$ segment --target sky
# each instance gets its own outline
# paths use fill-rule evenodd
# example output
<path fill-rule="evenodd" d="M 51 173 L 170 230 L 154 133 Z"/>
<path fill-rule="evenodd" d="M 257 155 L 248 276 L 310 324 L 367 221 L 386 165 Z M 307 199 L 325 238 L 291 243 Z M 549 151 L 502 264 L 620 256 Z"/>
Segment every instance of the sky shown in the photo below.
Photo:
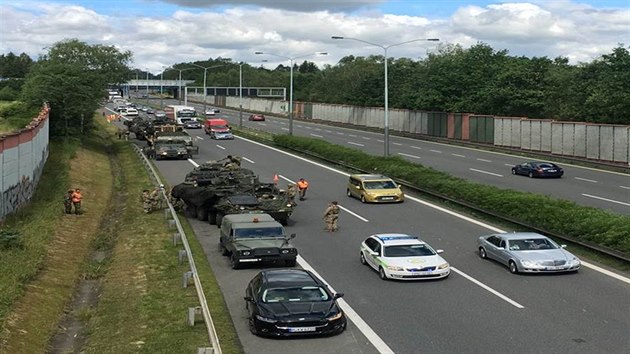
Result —
<path fill-rule="evenodd" d="M 90 44 L 112 45 L 123 51 L 130 50 L 133 54 L 132 67 L 157 73 L 175 64 L 221 57 L 258 66 L 273 68 L 277 65 L 308 60 L 320 65 L 334 65 L 345 56 L 384 55 L 386 46 L 388 57 L 403 57 L 418 60 L 446 45 L 460 45 L 467 48 L 480 42 L 490 45 L 494 50 L 507 50 L 510 55 L 532 57 L 567 57 L 572 64 L 591 61 L 621 45 L 630 46 L 630 0 L 539 0 L 503 2 L 480 0 L 182 0 L 56 0 L 40 1 L 0 0 L 0 54 L 27 54 L 35 59 L 58 41 L 74 38 Z M 334 40 L 330 36 L 343 36 L 344 40 Z M 438 38 L 440 42 L 428 42 L 427 38 Z M 255 55 L 256 50 L 267 54 Z M 319 51 L 329 55 L 316 55 Z"/>

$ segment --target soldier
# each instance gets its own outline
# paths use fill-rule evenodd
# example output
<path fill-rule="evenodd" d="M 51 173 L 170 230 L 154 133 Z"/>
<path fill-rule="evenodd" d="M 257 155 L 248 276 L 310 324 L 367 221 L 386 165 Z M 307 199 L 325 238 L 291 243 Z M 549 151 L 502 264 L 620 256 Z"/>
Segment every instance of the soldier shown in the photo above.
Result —
<path fill-rule="evenodd" d="M 64 205 L 64 210 L 66 214 L 71 214 L 72 212 L 72 194 L 75 192 L 72 190 L 68 190 L 66 194 L 65 193 L 63 201 Z"/>
<path fill-rule="evenodd" d="M 241 158 L 239 157 L 233 157 L 232 155 L 228 155 L 226 159 L 228 160 L 224 165 L 225 169 L 230 170 L 236 170 L 240 168 L 241 162 Z"/>
<path fill-rule="evenodd" d="M 297 204 L 295 201 L 295 197 L 297 193 L 296 190 L 295 185 L 291 184 L 288 184 L 287 187 L 287 195 L 289 200 L 291 204 L 295 206 Z"/>
<path fill-rule="evenodd" d="M 160 187 L 155 187 L 155 189 L 150 193 L 150 197 L 152 210 L 157 210 L 162 208 L 162 201 L 160 191 Z"/>
<path fill-rule="evenodd" d="M 149 213 L 151 212 L 151 197 L 148 189 L 144 189 L 142 193 L 142 198 L 143 208 L 144 212 L 148 214 Z"/>
<path fill-rule="evenodd" d="M 327 208 L 324 213 L 323 218 L 325 222 L 327 227 L 327 231 L 332 232 L 336 232 L 338 229 L 337 223 L 339 212 L 339 207 L 337 201 L 332 201 Z"/>
<path fill-rule="evenodd" d="M 81 207 L 82 198 L 82 194 L 79 188 L 77 188 L 72 194 L 71 199 L 74 206 L 76 216 L 82 214 Z"/>

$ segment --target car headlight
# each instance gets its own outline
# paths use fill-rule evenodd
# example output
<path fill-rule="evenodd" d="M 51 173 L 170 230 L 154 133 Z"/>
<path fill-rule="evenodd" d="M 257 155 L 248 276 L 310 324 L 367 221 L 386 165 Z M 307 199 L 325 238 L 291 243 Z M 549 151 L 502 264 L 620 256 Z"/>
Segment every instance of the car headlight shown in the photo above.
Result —
<path fill-rule="evenodd" d="M 249 251 L 241 251 L 241 254 L 245 256 L 248 256 L 252 253 Z"/>
<path fill-rule="evenodd" d="M 569 262 L 570 264 L 570 266 L 577 266 L 581 264 L 580 260 L 576 258 L 574 258 Z"/>
<path fill-rule="evenodd" d="M 290 250 L 288 249 L 285 249 L 281 250 L 282 255 L 283 254 L 287 254 L 290 253 Z"/>
<path fill-rule="evenodd" d="M 524 267 L 530 268 L 531 267 L 535 267 L 539 265 L 535 262 L 530 261 L 526 260 L 522 260 L 521 263 Z"/>
<path fill-rule="evenodd" d="M 256 319 L 257 319 L 263 322 L 272 323 L 276 323 L 277 321 L 277 320 L 269 318 L 264 317 L 260 315 L 256 315 Z"/>
<path fill-rule="evenodd" d="M 286 204 L 286 207 L 290 208 L 291 206 L 292 208 L 292 204 L 288 203 L 290 204 Z"/>
<path fill-rule="evenodd" d="M 332 321 L 340 319 L 343 315 L 343 314 L 344 313 L 340 312 L 327 318 L 328 321 Z"/>
<path fill-rule="evenodd" d="M 167 155 L 167 152 L 162 152 L 161 155 Z"/>
<path fill-rule="evenodd" d="M 404 268 L 403 267 L 395 266 L 388 266 L 386 267 L 388 270 L 397 271 L 404 271 Z"/>
<path fill-rule="evenodd" d="M 441 269 L 445 269 L 449 267 L 449 264 L 448 263 L 445 263 L 441 264 L 436 268 Z"/>

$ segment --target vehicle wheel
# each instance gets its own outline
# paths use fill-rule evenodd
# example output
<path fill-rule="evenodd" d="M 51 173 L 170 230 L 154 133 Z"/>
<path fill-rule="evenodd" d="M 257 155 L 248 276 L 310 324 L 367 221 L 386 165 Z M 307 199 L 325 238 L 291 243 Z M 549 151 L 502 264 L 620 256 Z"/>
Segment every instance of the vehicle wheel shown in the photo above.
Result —
<path fill-rule="evenodd" d="M 516 274 L 519 272 L 516 263 L 514 261 L 510 261 L 509 264 L 509 269 L 511 273 Z"/>
<path fill-rule="evenodd" d="M 533 178 L 534 176 L 533 172 L 530 171 L 528 174 L 529 179 L 530 178 Z"/>
<path fill-rule="evenodd" d="M 362 203 L 366 203 L 367 202 L 364 195 L 361 195 L 360 199 Z"/>
<path fill-rule="evenodd" d="M 290 267 L 295 267 L 297 263 L 296 259 L 292 259 L 290 260 L 285 260 L 285 266 Z"/>
<path fill-rule="evenodd" d="M 485 249 L 483 247 L 479 247 L 479 254 L 480 258 L 485 259 L 487 258 L 487 255 Z"/>
<path fill-rule="evenodd" d="M 216 213 L 216 218 L 215 222 L 217 227 L 219 228 L 221 227 L 221 223 L 224 216 L 224 214 L 219 212 Z"/>
<path fill-rule="evenodd" d="M 512 175 L 516 175 L 516 170 L 514 169 L 511 170 Z"/>
<path fill-rule="evenodd" d="M 192 205 L 187 204 L 184 210 L 185 210 L 185 215 L 188 217 L 196 217 L 196 208 Z"/>
<path fill-rule="evenodd" d="M 258 335 L 258 332 L 255 326 L 253 319 L 249 319 L 249 328 L 251 333 L 255 335 Z"/>
<path fill-rule="evenodd" d="M 286 216 L 282 216 L 284 217 L 280 217 L 279 216 L 278 221 L 281 225 L 286 226 L 288 225 L 288 217 Z"/>
<path fill-rule="evenodd" d="M 211 225 L 215 225 L 217 222 L 217 213 L 212 211 L 208 213 L 208 220 Z"/>
<path fill-rule="evenodd" d="M 360 260 L 361 264 L 366 265 L 367 265 L 367 261 L 366 261 L 363 253 L 361 251 L 360 256 Z"/>
<path fill-rule="evenodd" d="M 230 259 L 231 268 L 234 269 L 239 269 L 240 267 L 240 263 L 238 261 L 237 257 L 234 255 L 232 255 Z"/>
<path fill-rule="evenodd" d="M 220 243 L 218 245 L 219 252 L 220 252 L 222 256 L 227 256 L 229 255 L 229 251 Z"/>
<path fill-rule="evenodd" d="M 201 221 L 207 221 L 208 219 L 208 212 L 207 208 L 203 207 L 198 207 L 196 210 L 197 219 Z"/>
<path fill-rule="evenodd" d="M 385 270 L 381 267 L 379 267 L 379 275 L 382 280 L 388 280 L 388 278 L 384 271 Z"/>
<path fill-rule="evenodd" d="M 347 189 L 346 195 L 349 197 L 353 197 L 352 196 L 350 189 Z"/>

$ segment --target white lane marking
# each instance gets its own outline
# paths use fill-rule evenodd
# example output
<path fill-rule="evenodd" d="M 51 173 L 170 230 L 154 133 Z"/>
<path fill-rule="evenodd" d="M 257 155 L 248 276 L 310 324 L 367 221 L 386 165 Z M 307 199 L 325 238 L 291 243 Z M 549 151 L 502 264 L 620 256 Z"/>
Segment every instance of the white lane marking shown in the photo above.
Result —
<path fill-rule="evenodd" d="M 594 183 L 598 183 L 598 181 L 589 179 L 582 178 L 578 177 L 573 177 L 577 180 L 578 180 Z"/>
<path fill-rule="evenodd" d="M 280 129 L 288 131 L 290 129 L 283 127 Z"/>
<path fill-rule="evenodd" d="M 276 122 L 282 125 L 284 125 L 288 124 L 283 121 L 278 121 L 280 122 Z M 299 125 L 296 125 L 296 126 L 301 128 L 303 126 Z"/>
<path fill-rule="evenodd" d="M 626 283 L 630 284 L 630 278 L 627 278 L 615 273 L 595 265 L 587 262 L 581 261 L 582 265 L 592 269 L 609 276 L 619 280 Z"/>
<path fill-rule="evenodd" d="M 369 222 L 369 220 L 365 218 L 364 218 L 357 214 L 344 207 L 340 205 L 338 205 L 340 208 L 341 209 L 356 217 L 361 220 L 365 222 Z"/>
<path fill-rule="evenodd" d="M 377 138 L 377 142 L 385 143 L 384 142 L 384 140 L 378 139 Z"/>
<path fill-rule="evenodd" d="M 618 186 L 621 188 L 625 189 L 629 189 L 630 191 L 630 187 L 626 186 Z"/>
<path fill-rule="evenodd" d="M 404 144 L 393 142 L 392 141 L 392 145 L 401 146 Z"/>
<path fill-rule="evenodd" d="M 313 128 L 309 126 L 304 127 L 307 129 L 311 129 L 312 131 Z"/>
<path fill-rule="evenodd" d="M 514 306 L 520 309 L 524 308 L 524 306 L 490 287 L 472 277 L 456 268 L 451 266 L 451 270 L 459 274 L 467 279 L 472 282 L 500 298 Z"/>
<path fill-rule="evenodd" d="M 386 354 L 394 354 L 394 352 L 361 317 L 342 297 L 336 301 L 347 316 L 366 337 L 379 353 Z M 321 275 L 300 255 L 297 255 L 297 263 L 304 269 L 309 271 L 319 278 L 323 280 L 332 292 L 336 293 L 333 287 L 327 283 Z"/>
<path fill-rule="evenodd" d="M 341 132 L 336 132 L 337 135 L 345 135 L 345 133 Z"/>
<path fill-rule="evenodd" d="M 220 149 L 225 150 L 226 148 L 222 146 L 217 144 L 216 147 L 218 147 Z"/>
<path fill-rule="evenodd" d="M 514 167 L 514 165 L 512 164 L 504 164 L 505 166 Z"/>
<path fill-rule="evenodd" d="M 348 134 L 349 137 L 357 137 L 357 135 L 352 134 Z"/>
<path fill-rule="evenodd" d="M 466 156 L 464 155 L 452 153 L 451 155 L 453 156 L 465 158 Z"/>
<path fill-rule="evenodd" d="M 279 176 L 278 174 L 279 177 L 292 184 L 293 184 L 297 183 L 292 180 L 280 174 Z"/>
<path fill-rule="evenodd" d="M 601 200 L 613 203 L 616 203 L 621 205 L 630 206 L 630 203 L 627 203 L 610 199 L 605 198 L 583 193 L 582 196 Z"/>
<path fill-rule="evenodd" d="M 309 135 L 314 137 L 323 138 L 323 136 L 321 135 L 310 133 Z"/>
<path fill-rule="evenodd" d="M 262 123 L 258 122 L 257 124 L 263 126 L 267 126 L 267 124 L 266 123 Z"/>
<path fill-rule="evenodd" d="M 327 133 L 332 133 L 332 131 L 328 130 L 323 130 Z"/>
<path fill-rule="evenodd" d="M 422 148 L 417 146 L 409 146 L 414 149 L 422 150 Z"/>
<path fill-rule="evenodd" d="M 397 153 L 400 155 L 412 158 L 418 159 L 422 158 L 421 157 L 414 155 L 403 153 Z"/>
<path fill-rule="evenodd" d="M 489 160 L 480 158 L 475 159 L 478 161 L 486 162 L 490 162 L 490 163 L 493 161 Z"/>
<path fill-rule="evenodd" d="M 369 137 L 364 137 L 366 136 L 362 137 L 362 139 L 367 140 L 371 140 L 371 138 Z"/>
<path fill-rule="evenodd" d="M 198 164 L 193 160 L 189 158 L 188 160 L 194 167 L 198 167 L 200 165 Z"/>
<path fill-rule="evenodd" d="M 442 153 L 442 151 L 431 149 L 429 151 L 437 153 Z"/>
<path fill-rule="evenodd" d="M 241 157 L 242 159 L 252 164 L 256 164 L 255 163 L 253 160 L 249 159 L 246 157 Z"/>
<path fill-rule="evenodd" d="M 499 177 L 504 177 L 503 175 L 489 172 L 472 168 L 469 168 L 469 170 L 480 173 L 491 175 Z"/>
<path fill-rule="evenodd" d="M 315 131 L 322 131 L 322 129 L 320 128 L 314 128 Z"/>
<path fill-rule="evenodd" d="M 204 140 L 204 138 L 200 136 L 196 136 L 196 139 L 199 140 Z"/>
<path fill-rule="evenodd" d="M 363 147 L 365 145 L 363 144 L 351 142 L 346 142 L 349 144 Z"/>
<path fill-rule="evenodd" d="M 414 201 L 418 203 L 442 212 L 476 225 L 497 233 L 506 233 L 506 231 L 491 225 L 455 212 L 434 204 L 406 194 L 406 199 Z M 246 141 L 285 155 L 305 162 L 344 176 L 348 177 L 351 175 L 345 172 L 310 160 L 306 158 L 289 153 L 276 148 L 265 145 L 261 143 L 237 136 L 236 138 Z M 595 266 L 591 267 L 592 266 L 588 263 L 581 262 L 585 267 L 590 268 L 603 274 L 612 276 L 609 271 L 604 272 L 600 272 L 600 268 Z M 630 282 L 630 279 L 614 273 L 611 274 L 615 274 L 614 278 L 619 279 L 624 279 L 623 282 Z"/>

